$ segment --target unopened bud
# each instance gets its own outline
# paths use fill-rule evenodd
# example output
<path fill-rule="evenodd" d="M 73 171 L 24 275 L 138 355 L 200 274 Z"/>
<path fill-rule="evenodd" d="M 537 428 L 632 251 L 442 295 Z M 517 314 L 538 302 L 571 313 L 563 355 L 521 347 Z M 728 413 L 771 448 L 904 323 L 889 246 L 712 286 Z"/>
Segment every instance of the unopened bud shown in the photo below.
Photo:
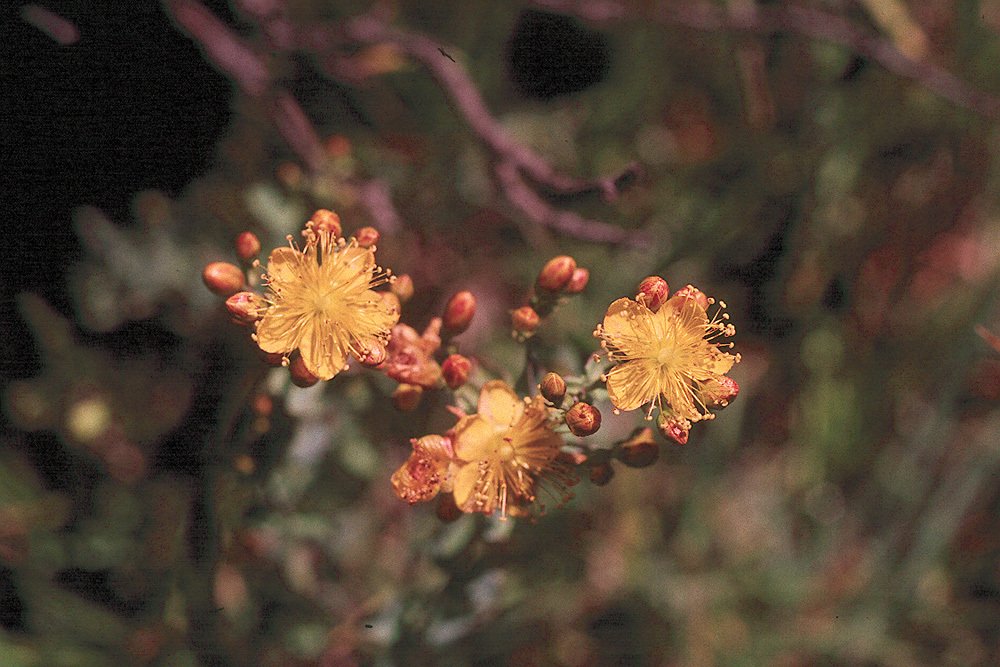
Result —
<path fill-rule="evenodd" d="M 567 387 L 564 379 L 559 374 L 552 372 L 548 372 L 543 378 L 540 384 L 540 391 L 545 400 L 557 407 L 561 405 L 564 399 Z"/>
<path fill-rule="evenodd" d="M 567 294 L 576 294 L 581 292 L 585 287 L 589 281 L 590 274 L 588 270 L 579 266 L 574 271 L 569 281 L 563 289 L 563 292 Z"/>
<path fill-rule="evenodd" d="M 391 284 L 391 292 L 397 296 L 402 303 L 407 302 L 413 295 L 415 290 L 412 278 L 407 274 L 403 274 L 395 277 Z"/>
<path fill-rule="evenodd" d="M 318 209 L 311 217 L 307 226 L 318 232 L 328 232 L 334 237 L 340 237 L 342 233 L 342 228 L 339 216 L 335 213 L 326 209 Z"/>
<path fill-rule="evenodd" d="M 579 436 L 588 436 L 594 434 L 599 430 L 601 423 L 601 415 L 598 409 L 588 403 L 582 402 L 577 402 L 567 412 L 565 416 L 565 422 L 573 434 Z"/>
<path fill-rule="evenodd" d="M 362 248 L 371 248 L 378 243 L 380 236 L 378 231 L 372 227 L 363 227 L 355 232 L 355 238 L 358 244 Z"/>
<path fill-rule="evenodd" d="M 629 439 L 619 445 L 615 452 L 616 458 L 629 467 L 638 468 L 649 466 L 659 458 L 659 446 L 654 437 L 653 430 L 649 427 L 640 427 L 633 432 Z"/>
<path fill-rule="evenodd" d="M 707 407 L 720 408 L 726 407 L 739 394 L 739 387 L 735 380 L 727 376 L 721 376 L 714 380 L 706 383 L 702 391 L 702 398 Z"/>
<path fill-rule="evenodd" d="M 570 282 L 577 267 L 576 262 L 573 258 L 565 255 L 553 258 L 545 265 L 538 275 L 537 282 L 537 286 L 540 291 L 551 292 L 557 292 L 561 290 Z"/>
<path fill-rule="evenodd" d="M 386 362 L 387 356 L 387 351 L 385 345 L 380 341 L 376 339 L 370 339 L 359 343 L 356 358 L 363 365 L 369 368 L 378 368 Z"/>
<path fill-rule="evenodd" d="M 613 477 L 615 472 L 610 462 L 604 462 L 591 467 L 589 473 L 589 478 L 592 483 L 597 486 L 603 486 L 609 483 Z"/>
<path fill-rule="evenodd" d="M 443 321 L 444 330 L 451 335 L 462 333 L 468 328 L 476 311 L 476 300 L 473 294 L 467 290 L 463 290 L 451 297 L 446 306 Z"/>
<path fill-rule="evenodd" d="M 444 360 L 441 366 L 442 375 L 448 387 L 453 390 L 458 388 L 467 381 L 472 369 L 472 362 L 467 358 L 458 354 L 452 354 Z"/>
<path fill-rule="evenodd" d="M 256 257 L 261 252 L 261 244 L 257 236 L 251 232 L 245 231 L 238 236 L 235 241 L 235 248 L 239 257 L 245 261 L 249 261 Z"/>
<path fill-rule="evenodd" d="M 702 291 L 696 288 L 691 285 L 687 285 L 675 293 L 675 297 L 683 295 L 695 299 L 700 306 L 704 309 L 707 309 L 708 305 L 708 298 Z"/>
<path fill-rule="evenodd" d="M 251 324 L 261 318 L 266 305 L 264 299 L 256 293 L 243 291 L 232 295 L 227 299 L 225 303 L 227 310 L 232 318 L 236 321 L 243 324 Z"/>
<path fill-rule="evenodd" d="M 239 291 L 245 285 L 245 276 L 242 270 L 236 265 L 226 262 L 214 262 L 207 265 L 203 271 L 202 278 L 208 289 L 218 296 L 228 297 Z"/>
<path fill-rule="evenodd" d="M 661 413 L 658 418 L 657 424 L 659 432 L 665 437 L 674 441 L 681 445 L 685 445 L 688 440 L 691 423 L 689 420 L 676 416 L 671 416 Z"/>
<path fill-rule="evenodd" d="M 406 384 L 399 384 L 393 393 L 391 398 L 394 406 L 401 412 L 408 412 L 413 410 L 419 402 L 422 396 L 423 389 L 420 385 Z"/>
<path fill-rule="evenodd" d="M 540 320 L 538 313 L 530 306 L 524 306 L 511 312 L 511 317 L 512 327 L 515 332 L 526 335 L 531 335 L 537 330 Z"/>
<path fill-rule="evenodd" d="M 304 360 L 300 354 L 296 354 L 290 359 L 289 370 L 293 384 L 303 388 L 315 385 L 320 380 L 306 366 Z"/>
<path fill-rule="evenodd" d="M 454 521 L 462 516 L 462 512 L 456 504 L 452 493 L 442 493 L 438 498 L 435 510 L 436 515 L 442 522 L 449 523 Z"/>
<path fill-rule="evenodd" d="M 639 303 L 644 305 L 651 311 L 656 312 L 668 298 L 669 294 L 669 290 L 667 282 L 662 278 L 658 276 L 649 276 L 641 281 L 638 287 L 635 299 Z"/>

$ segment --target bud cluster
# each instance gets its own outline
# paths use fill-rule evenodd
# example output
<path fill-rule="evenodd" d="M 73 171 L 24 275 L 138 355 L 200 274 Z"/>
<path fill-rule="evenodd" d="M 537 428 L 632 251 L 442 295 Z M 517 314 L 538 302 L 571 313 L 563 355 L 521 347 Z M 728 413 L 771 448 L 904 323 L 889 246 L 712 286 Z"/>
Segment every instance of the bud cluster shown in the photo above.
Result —
<path fill-rule="evenodd" d="M 534 293 L 530 299 L 529 304 L 511 311 L 511 326 L 514 337 L 522 341 L 534 335 L 542 318 L 551 315 L 563 296 L 578 294 L 583 290 L 589 280 L 589 270 L 577 266 L 576 260 L 569 256 L 562 255 L 549 260 L 543 267 L 536 278 Z"/>

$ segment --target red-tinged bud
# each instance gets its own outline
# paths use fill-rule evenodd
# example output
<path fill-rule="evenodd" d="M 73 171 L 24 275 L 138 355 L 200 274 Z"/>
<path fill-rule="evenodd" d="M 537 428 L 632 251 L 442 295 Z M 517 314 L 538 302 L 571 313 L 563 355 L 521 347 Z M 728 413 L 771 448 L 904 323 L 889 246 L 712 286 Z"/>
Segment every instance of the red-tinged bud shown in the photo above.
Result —
<path fill-rule="evenodd" d="M 394 405 L 400 412 L 408 412 L 413 410 L 419 402 L 422 396 L 423 389 L 420 385 L 406 384 L 399 384 L 393 393 L 391 398 Z"/>
<path fill-rule="evenodd" d="M 334 238 L 342 236 L 342 228 L 339 216 L 335 213 L 329 210 L 323 209 L 318 209 L 312 216 L 306 226 L 317 232 L 327 232 L 332 234 Z"/>
<path fill-rule="evenodd" d="M 441 366 L 442 375 L 448 387 L 453 390 L 457 389 L 467 381 L 472 369 L 472 362 L 467 358 L 458 354 L 453 354 L 444 360 Z"/>
<path fill-rule="evenodd" d="M 566 256 L 557 256 L 549 261 L 543 268 L 538 275 L 537 284 L 539 291 L 548 292 L 556 292 L 560 291 L 570 282 L 577 267 L 576 261 L 572 257 Z"/>
<path fill-rule="evenodd" d="M 616 448 L 615 455 L 622 463 L 630 467 L 637 468 L 645 467 L 654 463 L 659 458 L 659 447 L 654 438 L 653 430 L 649 427 L 640 427 L 633 432 L 629 439 L 622 443 Z"/>
<path fill-rule="evenodd" d="M 473 294 L 467 290 L 463 290 L 451 297 L 446 306 L 443 319 L 444 330 L 451 335 L 460 334 L 468 328 L 476 311 L 476 300 Z"/>
<path fill-rule="evenodd" d="M 691 285 L 687 285 L 675 293 L 675 297 L 678 296 L 685 295 L 695 299 L 700 306 L 706 310 L 709 304 L 707 296 L 700 290 Z"/>
<path fill-rule="evenodd" d="M 650 276 L 641 281 L 638 287 L 635 299 L 639 303 L 644 305 L 651 311 L 656 312 L 668 298 L 669 294 L 669 290 L 667 282 L 662 278 L 658 276 Z"/>
<path fill-rule="evenodd" d="M 355 238 L 359 246 L 363 248 L 372 248 L 378 243 L 380 236 L 378 231 L 372 227 L 363 227 L 355 232 Z"/>
<path fill-rule="evenodd" d="M 378 368 L 384 365 L 387 359 L 387 351 L 385 345 L 380 341 L 376 339 L 370 339 L 359 343 L 356 358 L 363 365 L 369 368 Z"/>
<path fill-rule="evenodd" d="M 559 374 L 552 372 L 548 372 L 543 378 L 540 384 L 540 391 L 545 400 L 557 407 L 561 406 L 564 399 L 567 387 L 564 379 Z"/>
<path fill-rule="evenodd" d="M 524 306 L 511 312 L 511 319 L 513 331 L 526 336 L 530 336 L 537 330 L 540 320 L 538 313 L 530 306 Z"/>
<path fill-rule="evenodd" d="M 391 282 L 391 292 L 397 296 L 402 303 L 407 302 L 413 295 L 415 290 L 412 278 L 407 274 L 402 274 L 394 278 Z"/>
<path fill-rule="evenodd" d="M 238 236 L 235 241 L 235 248 L 239 257 L 245 261 L 249 261 L 257 257 L 261 250 L 261 244 L 257 236 L 251 232 L 245 231 Z"/>
<path fill-rule="evenodd" d="M 462 516 L 462 512 L 455 503 L 453 494 L 449 493 L 442 493 L 438 498 L 435 510 L 436 515 L 442 522 L 449 523 L 454 521 Z"/>
<path fill-rule="evenodd" d="M 574 271 L 569 281 L 563 289 L 563 292 L 567 294 L 576 294 L 581 292 L 586 286 L 589 281 L 590 274 L 588 270 L 579 266 Z"/>
<path fill-rule="evenodd" d="M 296 354 L 290 359 L 289 370 L 292 382 L 299 387 L 305 388 L 315 385 L 319 380 L 306 366 L 304 361 L 300 354 Z"/>
<path fill-rule="evenodd" d="M 599 430 L 601 423 L 601 415 L 598 409 L 588 403 L 582 402 L 577 402 L 567 412 L 565 416 L 565 422 L 573 434 L 579 436 L 588 436 L 594 434 Z"/>
<path fill-rule="evenodd" d="M 592 483 L 597 486 L 603 486 L 609 483 L 613 477 L 615 472 L 610 462 L 604 462 L 591 467 L 589 473 L 589 478 Z"/>
<path fill-rule="evenodd" d="M 739 387 L 735 380 L 727 376 L 719 376 L 706 383 L 702 390 L 702 398 L 707 407 L 718 408 L 722 408 L 727 406 L 730 402 L 736 398 L 739 392 Z"/>
<path fill-rule="evenodd" d="M 245 291 L 234 294 L 227 299 L 225 303 L 227 310 L 235 322 L 248 325 L 257 321 L 261 318 L 266 307 L 266 303 L 260 295 L 253 292 L 247 292 Z"/>
<path fill-rule="evenodd" d="M 228 297 L 239 291 L 245 284 L 245 276 L 242 270 L 236 265 L 225 262 L 214 262 L 207 265 L 203 271 L 202 278 L 208 289 L 218 296 Z"/>
<path fill-rule="evenodd" d="M 661 413 L 658 418 L 657 426 L 661 434 L 681 445 L 685 445 L 688 440 L 691 424 L 689 420 L 675 416 L 671 416 Z"/>

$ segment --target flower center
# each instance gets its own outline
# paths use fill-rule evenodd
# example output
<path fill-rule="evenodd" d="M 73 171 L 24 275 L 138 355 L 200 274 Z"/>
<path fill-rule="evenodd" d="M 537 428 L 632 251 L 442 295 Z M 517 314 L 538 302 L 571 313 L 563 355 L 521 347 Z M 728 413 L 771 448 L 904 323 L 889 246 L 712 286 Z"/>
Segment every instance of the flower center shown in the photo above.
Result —
<path fill-rule="evenodd" d="M 664 345 L 659 351 L 656 358 L 658 363 L 664 366 L 670 366 L 675 362 L 677 355 L 675 346 L 671 345 Z"/>
<path fill-rule="evenodd" d="M 507 461 L 511 460 L 515 454 L 515 449 L 509 436 L 503 436 L 499 441 L 496 450 L 498 455 L 502 460 Z"/>

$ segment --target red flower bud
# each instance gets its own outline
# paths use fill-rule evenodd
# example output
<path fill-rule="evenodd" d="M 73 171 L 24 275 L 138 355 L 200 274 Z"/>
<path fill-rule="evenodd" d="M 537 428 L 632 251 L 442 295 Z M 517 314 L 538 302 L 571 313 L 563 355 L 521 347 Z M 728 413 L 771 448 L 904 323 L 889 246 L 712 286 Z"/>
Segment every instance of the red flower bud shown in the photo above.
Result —
<path fill-rule="evenodd" d="M 245 231 L 238 236 L 235 241 L 235 248 L 239 257 L 245 261 L 249 261 L 256 257 L 261 252 L 261 244 L 256 235 L 249 231 Z"/>
<path fill-rule="evenodd" d="M 476 311 L 476 300 L 473 294 L 466 289 L 457 293 L 448 301 L 443 318 L 443 324 L 445 331 L 452 335 L 459 334 L 465 331 L 469 326 Z"/>
<path fill-rule="evenodd" d="M 687 442 L 691 425 L 690 420 L 675 416 L 669 416 L 661 412 L 658 418 L 657 426 L 661 434 L 681 445 L 685 445 Z"/>
<path fill-rule="evenodd" d="M 727 376 L 718 376 L 705 384 L 702 391 L 702 398 L 707 407 L 720 408 L 726 407 L 731 401 L 735 399 L 739 392 L 739 387 L 735 380 Z"/>
<path fill-rule="evenodd" d="M 407 274 L 403 274 L 395 277 L 390 284 L 391 292 L 397 296 L 402 303 L 407 302 L 413 295 L 415 290 L 412 278 Z"/>
<path fill-rule="evenodd" d="M 561 290 L 570 282 L 577 267 L 576 262 L 572 257 L 566 256 L 557 256 L 549 261 L 543 268 L 538 275 L 537 284 L 539 291 L 551 292 L 557 292 Z"/>
<path fill-rule="evenodd" d="M 589 478 L 592 483 L 597 486 L 603 486 L 609 483 L 613 477 L 615 472 L 610 462 L 603 462 L 590 468 L 589 474 Z"/>
<path fill-rule="evenodd" d="M 393 393 L 391 398 L 394 405 L 400 412 L 407 412 L 411 411 L 416 407 L 420 400 L 424 389 L 420 385 L 406 384 L 399 384 Z"/>
<path fill-rule="evenodd" d="M 305 388 L 315 385 L 319 380 L 305 365 L 303 358 L 298 353 L 290 359 L 289 369 L 292 381 L 296 386 Z"/>
<path fill-rule="evenodd" d="M 640 427 L 635 430 L 628 440 L 618 445 L 615 455 L 622 463 L 630 467 L 639 468 L 648 466 L 654 463 L 659 457 L 659 446 L 654 439 L 653 430 L 648 427 Z"/>
<path fill-rule="evenodd" d="M 318 232 L 326 232 L 330 233 L 335 237 L 340 237 L 342 233 L 342 228 L 339 216 L 335 213 L 329 210 L 323 209 L 318 209 L 312 216 L 306 226 Z"/>
<path fill-rule="evenodd" d="M 662 278 L 658 276 L 650 276 L 641 281 L 638 287 L 635 299 L 638 303 L 645 305 L 651 311 L 656 312 L 668 298 L 669 294 L 669 290 L 667 282 Z"/>
<path fill-rule="evenodd" d="M 511 316 L 512 326 L 515 332 L 526 335 L 530 335 L 535 332 L 540 322 L 540 318 L 537 312 L 530 306 L 524 306 L 511 312 Z"/>
<path fill-rule="evenodd" d="M 569 281 L 563 289 L 563 292 L 567 294 L 576 294 L 582 291 L 589 281 L 590 274 L 587 269 L 578 267 L 574 271 Z"/>
<path fill-rule="evenodd" d="M 358 244 L 362 248 L 372 248 L 378 243 L 380 236 L 378 231 L 372 227 L 363 227 L 355 232 L 355 238 Z"/>
<path fill-rule="evenodd" d="M 261 318 L 263 311 L 266 306 L 264 299 L 259 295 L 253 292 L 247 292 L 245 291 L 234 294 L 227 299 L 225 303 L 227 310 L 234 321 L 244 324 L 251 324 Z"/>
<path fill-rule="evenodd" d="M 441 366 L 442 375 L 448 387 L 454 390 L 461 386 L 467 381 L 472 368 L 472 362 L 467 358 L 458 354 L 453 354 L 444 360 Z"/>
<path fill-rule="evenodd" d="M 553 372 L 548 372 L 543 378 L 540 384 L 540 391 L 543 397 L 550 403 L 558 407 L 562 404 L 567 389 L 565 380 L 558 374 Z"/>
<path fill-rule="evenodd" d="M 579 436 L 588 436 L 594 434 L 599 430 L 601 423 L 601 415 L 598 409 L 588 403 L 582 402 L 576 402 L 565 415 L 565 422 L 573 434 Z"/>
<path fill-rule="evenodd" d="M 242 270 L 236 265 L 225 262 L 214 262 L 207 265 L 203 271 L 202 278 L 208 289 L 218 296 L 228 297 L 239 291 L 245 285 L 245 276 Z"/>

